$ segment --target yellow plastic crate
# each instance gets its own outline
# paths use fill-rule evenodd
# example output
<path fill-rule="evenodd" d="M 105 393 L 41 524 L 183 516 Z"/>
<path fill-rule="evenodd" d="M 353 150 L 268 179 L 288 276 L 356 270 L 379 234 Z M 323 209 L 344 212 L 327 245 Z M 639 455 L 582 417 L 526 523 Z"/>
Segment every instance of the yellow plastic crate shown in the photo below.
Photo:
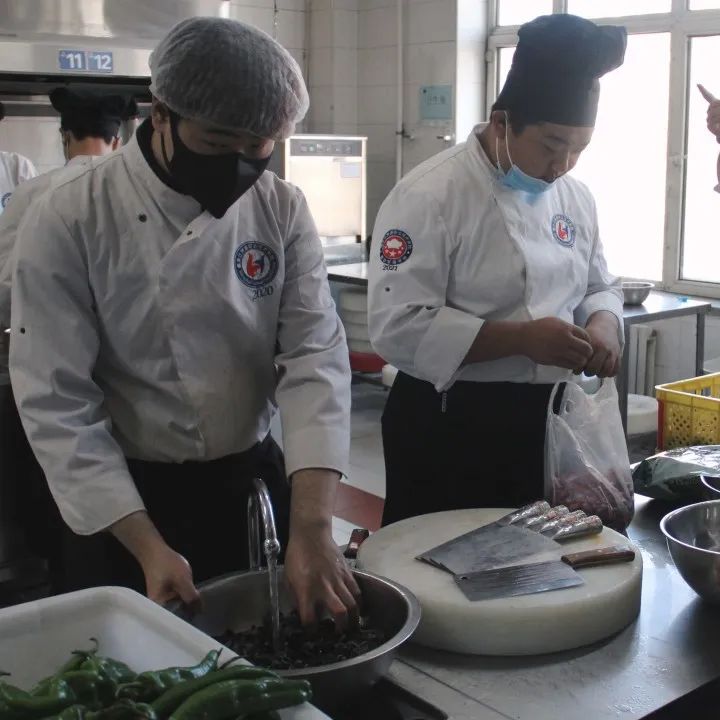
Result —
<path fill-rule="evenodd" d="M 656 386 L 656 396 L 659 402 L 658 423 L 658 447 L 662 450 L 694 445 L 711 445 L 720 444 L 720 372 L 695 378 Z"/>

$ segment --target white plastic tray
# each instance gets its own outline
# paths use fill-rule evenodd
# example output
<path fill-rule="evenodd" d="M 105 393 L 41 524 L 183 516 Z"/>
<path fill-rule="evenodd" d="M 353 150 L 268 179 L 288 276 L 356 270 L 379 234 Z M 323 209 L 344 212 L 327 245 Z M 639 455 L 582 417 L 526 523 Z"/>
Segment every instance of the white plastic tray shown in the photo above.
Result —
<path fill-rule="evenodd" d="M 90 647 L 89 637 L 98 638 L 101 654 L 123 661 L 137 672 L 170 666 L 196 664 L 211 650 L 222 646 L 211 638 L 139 594 L 127 589 L 106 587 L 86 590 L 32 602 L 0 610 L 0 670 L 12 673 L 11 682 L 21 687 L 29 687 L 40 679 L 54 672 L 69 656 L 72 650 Z M 328 720 L 327 716 L 309 704 L 281 712 L 283 720 Z"/>

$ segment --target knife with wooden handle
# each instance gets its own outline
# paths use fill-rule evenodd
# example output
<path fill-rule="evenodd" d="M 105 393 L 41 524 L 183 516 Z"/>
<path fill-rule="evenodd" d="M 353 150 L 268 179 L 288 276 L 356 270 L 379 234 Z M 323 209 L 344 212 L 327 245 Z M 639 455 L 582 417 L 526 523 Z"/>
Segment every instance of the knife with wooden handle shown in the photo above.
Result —
<path fill-rule="evenodd" d="M 455 575 L 455 583 L 470 601 L 487 600 L 533 594 L 578 586 L 584 583 L 583 579 L 575 570 L 633 561 L 636 553 L 631 549 L 620 545 L 592 550 L 565 554 L 559 560 L 506 567 L 459 575 Z"/>

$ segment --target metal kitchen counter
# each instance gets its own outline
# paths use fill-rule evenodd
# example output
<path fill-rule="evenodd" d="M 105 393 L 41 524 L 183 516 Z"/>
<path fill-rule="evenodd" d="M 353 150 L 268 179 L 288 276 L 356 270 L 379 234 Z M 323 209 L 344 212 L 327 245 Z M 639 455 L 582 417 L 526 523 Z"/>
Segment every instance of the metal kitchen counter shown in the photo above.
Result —
<path fill-rule="evenodd" d="M 714 680 L 720 688 L 720 608 L 703 604 L 677 573 L 657 524 L 669 508 L 660 502 L 637 499 L 635 519 L 628 534 L 642 552 L 644 567 L 641 613 L 637 621 L 614 638 L 594 646 L 546 656 L 499 658 L 460 655 L 407 645 L 391 669 L 392 679 L 441 709 L 456 720 L 493 720 L 511 718 L 518 720 L 587 720 L 691 717 L 695 720 L 717 716 L 717 702 L 694 702 L 692 711 L 687 705 Z M 672 712 L 659 710 L 674 702 Z"/>

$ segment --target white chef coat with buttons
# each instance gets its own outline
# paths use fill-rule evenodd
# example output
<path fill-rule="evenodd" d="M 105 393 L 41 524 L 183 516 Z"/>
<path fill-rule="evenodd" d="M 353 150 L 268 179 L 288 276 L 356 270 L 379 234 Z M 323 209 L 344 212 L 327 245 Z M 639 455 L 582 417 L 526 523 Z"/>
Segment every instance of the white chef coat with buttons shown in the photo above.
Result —
<path fill-rule="evenodd" d="M 0 213 L 2 213 L 14 191 L 17 186 L 26 181 L 38 175 L 37 171 L 31 161 L 27 158 L 17 153 L 12 152 L 0 151 Z"/>
<path fill-rule="evenodd" d="M 565 175 L 530 205 L 523 193 L 504 187 L 476 137 L 484 126 L 475 127 L 467 142 L 439 154 L 411 171 L 393 190 L 380 209 L 374 230 L 369 272 L 369 328 L 372 345 L 381 357 L 407 374 L 430 382 L 441 392 L 458 380 L 551 383 L 570 377 L 565 369 L 538 365 L 521 356 L 461 366 L 484 321 L 527 321 L 552 316 L 584 327 L 592 314 L 603 309 L 614 313 L 622 327 L 622 295 L 619 282 L 608 273 L 599 236 L 595 203 L 585 185 Z"/>
<path fill-rule="evenodd" d="M 306 468 L 327 468 L 346 474 L 349 448 L 350 370 L 345 336 L 330 294 L 320 241 L 301 192 L 268 172 L 220 220 L 201 210 L 196 201 L 169 188 L 152 172 L 135 138 L 118 153 L 94 159 L 41 197 L 21 224 L 16 247 L 12 294 L 10 373 L 23 424 L 65 521 L 78 534 L 92 534 L 144 507 L 127 469 L 125 458 L 167 462 L 210 460 L 247 450 L 267 435 L 276 403 L 280 408 L 287 473 Z"/>
<path fill-rule="evenodd" d="M 29 207 L 62 178 L 67 168 L 86 164 L 90 158 L 86 156 L 76 156 L 64 166 L 39 175 L 24 182 L 17 187 L 6 207 L 0 216 L 0 385 L 9 383 L 8 360 L 8 335 L 3 331 L 10 326 L 10 314 L 11 284 L 14 265 L 12 261 L 12 251 L 16 244 L 18 229 L 23 218 Z"/>

